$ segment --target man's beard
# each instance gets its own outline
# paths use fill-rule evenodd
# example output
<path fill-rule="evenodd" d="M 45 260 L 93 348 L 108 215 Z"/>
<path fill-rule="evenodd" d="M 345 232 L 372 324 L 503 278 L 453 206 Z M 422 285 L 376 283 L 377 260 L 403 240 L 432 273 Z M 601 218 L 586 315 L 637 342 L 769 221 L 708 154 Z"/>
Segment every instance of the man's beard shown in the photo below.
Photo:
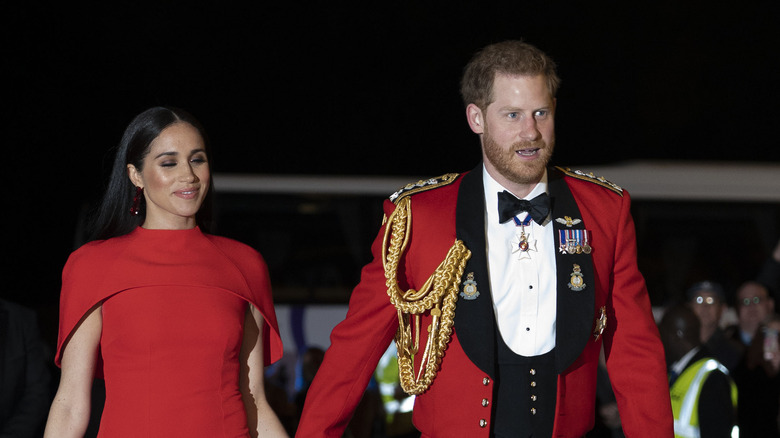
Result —
<path fill-rule="evenodd" d="M 531 141 L 522 141 L 514 143 L 509 151 L 495 142 L 489 132 L 485 129 L 482 140 L 484 153 L 486 158 L 505 179 L 517 184 L 535 184 L 541 179 L 554 150 L 554 139 L 547 145 L 543 140 Z M 539 156 L 535 161 L 520 161 L 516 156 L 516 150 L 525 149 L 534 149 L 539 148 L 537 152 Z"/>

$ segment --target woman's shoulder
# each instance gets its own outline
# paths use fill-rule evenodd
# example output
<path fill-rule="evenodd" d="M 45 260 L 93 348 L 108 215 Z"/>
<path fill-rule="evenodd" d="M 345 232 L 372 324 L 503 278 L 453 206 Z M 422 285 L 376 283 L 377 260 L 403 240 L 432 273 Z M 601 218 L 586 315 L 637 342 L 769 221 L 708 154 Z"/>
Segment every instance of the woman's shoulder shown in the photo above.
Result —
<path fill-rule="evenodd" d="M 72 264 L 84 260 L 96 261 L 103 260 L 110 256 L 114 253 L 121 252 L 124 247 L 128 244 L 128 240 L 127 236 L 120 236 L 104 240 L 96 240 L 88 242 L 84 244 L 69 255 L 67 264 Z"/>
<path fill-rule="evenodd" d="M 236 262 L 247 261 L 253 261 L 262 260 L 262 256 L 256 249 L 249 245 L 234 239 L 222 236 L 204 233 L 203 235 L 217 248 L 223 253 Z"/>

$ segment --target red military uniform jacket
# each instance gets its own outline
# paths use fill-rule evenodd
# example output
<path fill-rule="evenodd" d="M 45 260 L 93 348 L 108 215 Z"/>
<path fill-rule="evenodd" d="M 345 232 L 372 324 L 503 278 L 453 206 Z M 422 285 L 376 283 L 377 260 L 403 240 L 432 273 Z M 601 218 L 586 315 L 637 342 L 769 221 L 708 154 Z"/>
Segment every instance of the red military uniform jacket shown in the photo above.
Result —
<path fill-rule="evenodd" d="M 559 169 L 548 170 L 548 190 L 552 200 L 551 218 L 581 218 L 577 225 L 555 221 L 557 240 L 559 229 L 589 229 L 591 254 L 556 254 L 558 276 L 555 363 L 558 374 L 554 437 L 581 437 L 594 426 L 596 375 L 599 353 L 603 342 L 608 369 L 627 437 L 673 437 L 673 423 L 663 350 L 652 314 L 644 280 L 637 267 L 635 235 L 628 194 L 607 181 Z M 481 296 L 473 300 L 457 300 L 452 334 L 436 376 L 429 388 L 415 399 L 413 421 L 424 437 L 490 437 L 495 379 L 494 319 L 485 251 L 484 195 L 481 167 L 428 189 L 423 181 L 399 196 L 411 196 L 411 228 L 408 232 L 410 241 L 397 272 L 400 286 L 419 290 L 445 257 L 457 238 L 472 252 L 463 274 L 470 273 Z M 360 282 L 353 292 L 346 318 L 331 333 L 331 345 L 309 391 L 297 437 L 340 437 L 361 397 L 380 358 L 399 327 L 397 311 L 388 298 L 382 251 L 385 223 L 373 245 L 374 260 L 363 269 Z M 579 264 L 585 287 L 577 291 L 567 286 L 572 280 L 573 264 Z M 600 336 L 597 322 L 603 310 L 607 320 L 606 328 Z M 389 217 L 396 205 L 386 200 L 385 215 Z"/>

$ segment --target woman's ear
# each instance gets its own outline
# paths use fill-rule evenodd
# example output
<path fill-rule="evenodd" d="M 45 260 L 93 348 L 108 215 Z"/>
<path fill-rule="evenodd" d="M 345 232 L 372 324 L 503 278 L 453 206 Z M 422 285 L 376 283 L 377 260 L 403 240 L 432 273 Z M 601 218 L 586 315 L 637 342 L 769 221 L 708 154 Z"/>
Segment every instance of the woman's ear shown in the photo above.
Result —
<path fill-rule="evenodd" d="M 143 188 L 143 184 L 142 180 L 141 173 L 133 164 L 128 164 L 127 167 L 128 176 L 134 186 Z"/>

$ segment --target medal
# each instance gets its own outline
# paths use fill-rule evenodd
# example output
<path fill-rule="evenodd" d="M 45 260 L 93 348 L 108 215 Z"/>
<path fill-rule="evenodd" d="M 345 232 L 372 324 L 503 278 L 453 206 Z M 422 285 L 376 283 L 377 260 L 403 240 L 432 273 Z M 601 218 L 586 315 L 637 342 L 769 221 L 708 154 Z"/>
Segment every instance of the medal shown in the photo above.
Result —
<path fill-rule="evenodd" d="M 521 221 L 516 217 L 513 218 L 516 226 L 520 228 L 520 234 L 515 236 L 512 242 L 512 253 L 518 253 L 520 259 L 531 259 L 529 251 L 536 251 L 536 240 L 529 240 L 529 236 L 525 232 L 525 227 L 529 225 L 532 219 L 529 213 L 525 220 Z"/>
<path fill-rule="evenodd" d="M 520 234 L 518 245 L 518 249 L 523 252 L 527 251 L 529 247 L 529 245 L 527 239 L 524 232 L 521 231 L 521 236 Z"/>
<path fill-rule="evenodd" d="M 559 239 L 559 252 L 563 254 L 589 254 L 592 252 L 592 248 L 590 244 L 590 231 L 582 229 L 558 229 Z"/>

